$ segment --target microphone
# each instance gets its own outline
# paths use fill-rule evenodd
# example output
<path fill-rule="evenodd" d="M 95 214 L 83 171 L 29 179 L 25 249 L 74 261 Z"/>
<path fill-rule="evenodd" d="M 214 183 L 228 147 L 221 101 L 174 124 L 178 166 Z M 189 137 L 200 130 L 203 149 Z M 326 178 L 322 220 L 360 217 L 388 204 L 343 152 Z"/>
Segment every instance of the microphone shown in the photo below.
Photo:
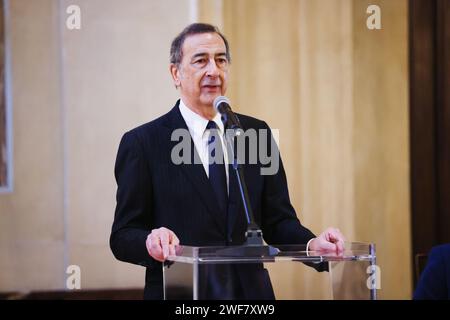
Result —
<path fill-rule="evenodd" d="M 221 114 L 221 118 L 224 125 L 226 129 L 242 129 L 242 127 L 239 120 L 236 115 L 232 111 L 230 106 L 230 102 L 228 98 L 224 96 L 219 96 L 217 97 L 216 97 L 213 103 L 214 108 Z"/>

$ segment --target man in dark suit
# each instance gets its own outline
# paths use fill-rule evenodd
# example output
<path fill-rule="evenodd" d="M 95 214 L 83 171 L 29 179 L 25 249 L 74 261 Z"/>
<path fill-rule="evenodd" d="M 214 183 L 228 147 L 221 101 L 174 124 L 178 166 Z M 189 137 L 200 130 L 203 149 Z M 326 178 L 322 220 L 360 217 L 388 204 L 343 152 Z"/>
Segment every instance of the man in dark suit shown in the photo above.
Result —
<path fill-rule="evenodd" d="M 118 186 L 116 211 L 110 239 L 110 245 L 116 259 L 146 266 L 145 299 L 159 299 L 163 298 L 162 269 L 161 264 L 169 254 L 175 254 L 175 245 L 208 246 L 240 245 L 244 242 L 247 225 L 236 178 L 227 160 L 224 139 L 224 126 L 213 106 L 214 98 L 225 94 L 227 87 L 228 70 L 231 59 L 227 40 L 215 27 L 207 24 L 192 24 L 185 28 L 172 42 L 170 72 L 181 97 L 171 111 L 157 119 L 127 132 L 121 140 L 116 161 L 115 174 Z M 307 244 L 310 250 L 325 250 L 342 251 L 344 239 L 338 229 L 329 228 L 317 237 L 300 223 L 290 202 L 286 178 L 281 159 L 276 152 L 276 159 L 280 163 L 277 171 L 268 175 L 261 174 L 261 169 L 266 165 L 260 161 L 244 164 L 244 173 L 255 220 L 263 231 L 264 240 L 270 244 Z M 229 293 L 217 290 L 218 285 L 212 284 L 211 293 L 205 298 L 273 298 L 273 292 L 267 274 L 262 265 L 242 266 L 224 269 L 220 272 L 228 276 L 221 282 L 231 286 Z M 190 142 L 192 157 L 201 160 L 193 163 L 179 163 L 175 161 L 173 151 L 180 141 L 172 141 L 173 132 L 181 129 L 188 133 Z M 244 130 L 270 130 L 265 122 L 239 114 L 239 119 Z M 211 161 L 211 145 L 225 153 L 222 164 Z M 268 150 L 275 146 L 273 139 L 267 139 Z M 252 282 L 253 290 L 248 292 L 246 282 Z"/>
<path fill-rule="evenodd" d="M 427 264 L 419 279 L 413 298 L 416 300 L 450 300 L 450 244 L 445 244 L 439 246 L 433 247 L 430 253 Z"/>

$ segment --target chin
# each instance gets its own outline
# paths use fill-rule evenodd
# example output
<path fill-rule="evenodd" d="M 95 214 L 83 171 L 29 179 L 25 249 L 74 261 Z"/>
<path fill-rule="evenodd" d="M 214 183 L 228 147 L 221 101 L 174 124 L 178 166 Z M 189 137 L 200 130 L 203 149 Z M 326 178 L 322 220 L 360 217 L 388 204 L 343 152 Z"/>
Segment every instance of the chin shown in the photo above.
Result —
<path fill-rule="evenodd" d="M 203 98 L 202 100 L 201 98 L 201 102 L 205 105 L 210 105 L 212 106 L 215 99 L 216 98 L 222 94 L 220 93 L 216 93 L 218 94 L 214 94 L 208 95 L 209 96 Z"/>

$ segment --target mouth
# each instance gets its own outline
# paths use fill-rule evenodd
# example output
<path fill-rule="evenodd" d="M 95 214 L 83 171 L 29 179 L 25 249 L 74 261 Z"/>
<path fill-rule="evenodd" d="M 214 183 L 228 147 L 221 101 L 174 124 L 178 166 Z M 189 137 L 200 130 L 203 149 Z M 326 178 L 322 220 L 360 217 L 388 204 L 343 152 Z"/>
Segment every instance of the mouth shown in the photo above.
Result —
<path fill-rule="evenodd" d="M 204 85 L 201 87 L 207 91 L 219 91 L 221 90 L 221 86 L 219 85 Z"/>

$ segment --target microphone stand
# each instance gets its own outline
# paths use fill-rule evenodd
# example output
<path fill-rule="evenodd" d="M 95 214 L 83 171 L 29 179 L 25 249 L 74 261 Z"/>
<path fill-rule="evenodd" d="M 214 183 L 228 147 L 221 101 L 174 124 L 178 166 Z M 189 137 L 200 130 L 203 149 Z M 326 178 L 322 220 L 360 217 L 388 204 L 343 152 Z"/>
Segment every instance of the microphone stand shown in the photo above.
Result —
<path fill-rule="evenodd" d="M 263 245 L 263 232 L 255 221 L 250 201 L 243 171 L 243 165 L 238 160 L 237 153 L 234 149 L 234 141 L 242 132 L 240 124 L 236 125 L 227 126 L 226 117 L 221 116 L 224 123 L 226 132 L 225 137 L 228 152 L 231 152 L 232 156 L 232 164 L 238 183 L 241 197 L 247 221 L 247 229 L 245 233 L 246 240 L 243 245 L 237 248 L 229 249 L 224 249 L 222 253 L 235 255 L 238 256 L 274 256 L 280 252 L 277 248 L 270 246 Z"/>

